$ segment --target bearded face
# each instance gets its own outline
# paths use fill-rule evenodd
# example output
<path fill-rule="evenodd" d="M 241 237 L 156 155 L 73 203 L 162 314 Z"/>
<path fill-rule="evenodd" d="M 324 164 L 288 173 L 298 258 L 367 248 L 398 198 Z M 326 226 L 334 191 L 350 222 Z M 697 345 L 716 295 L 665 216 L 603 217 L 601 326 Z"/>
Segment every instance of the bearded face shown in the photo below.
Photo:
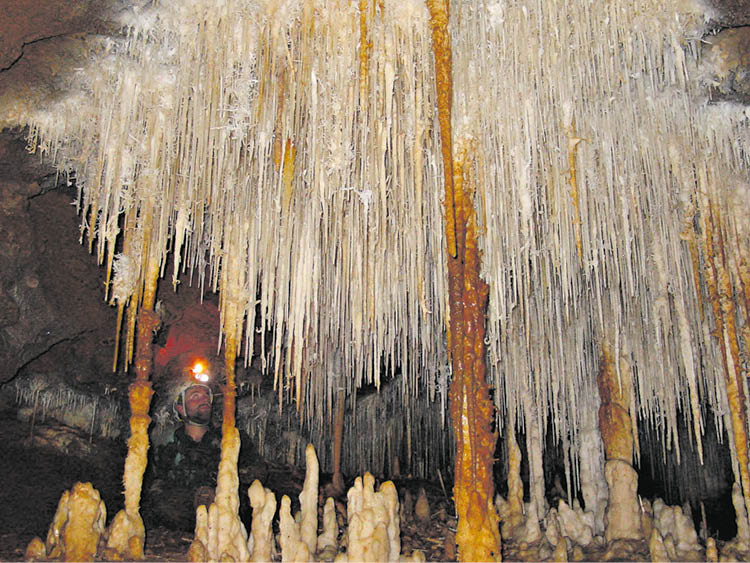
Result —
<path fill-rule="evenodd" d="M 197 385 L 186 389 L 184 396 L 184 409 L 186 417 L 189 421 L 199 424 L 206 424 L 211 420 L 212 400 L 209 389 L 204 386 Z"/>

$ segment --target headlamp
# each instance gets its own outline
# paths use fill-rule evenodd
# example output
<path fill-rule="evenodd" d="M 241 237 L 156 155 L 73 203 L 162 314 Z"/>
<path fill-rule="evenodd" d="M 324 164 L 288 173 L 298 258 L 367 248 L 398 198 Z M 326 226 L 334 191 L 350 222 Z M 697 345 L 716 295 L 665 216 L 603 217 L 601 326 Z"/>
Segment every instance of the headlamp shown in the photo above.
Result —
<path fill-rule="evenodd" d="M 208 423 L 199 423 L 185 418 L 185 414 L 180 414 L 177 409 L 178 404 L 185 408 L 185 394 L 191 387 L 198 386 L 205 387 L 209 395 L 209 401 L 213 404 L 214 395 L 211 386 L 211 374 L 207 368 L 207 363 L 202 360 L 196 360 L 192 365 L 183 372 L 182 383 L 177 387 L 173 402 L 173 409 L 176 415 L 183 420 L 187 420 L 193 424 L 204 425 Z"/>
<path fill-rule="evenodd" d="M 202 383 L 206 383 L 210 380 L 210 376 L 206 370 L 202 362 L 196 361 L 193 365 L 191 369 L 192 378 L 196 381 Z"/>

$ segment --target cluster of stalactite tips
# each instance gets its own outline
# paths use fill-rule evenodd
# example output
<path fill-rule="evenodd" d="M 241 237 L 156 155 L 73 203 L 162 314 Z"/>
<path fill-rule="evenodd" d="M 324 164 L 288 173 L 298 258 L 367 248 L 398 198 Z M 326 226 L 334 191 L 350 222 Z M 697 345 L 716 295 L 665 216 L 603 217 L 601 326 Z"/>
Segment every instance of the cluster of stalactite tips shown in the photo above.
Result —
<path fill-rule="evenodd" d="M 356 410 L 358 388 L 391 384 L 399 396 L 389 411 L 404 419 L 393 435 L 372 437 L 381 458 L 409 452 L 408 464 L 433 477 L 441 460 L 454 458 L 458 556 L 467 559 L 499 559 L 503 541 L 515 541 L 525 558 L 561 557 L 596 544 L 626 546 L 645 539 L 652 557 L 716 556 L 716 545 L 699 543 L 683 510 L 636 497 L 640 424 L 647 425 L 663 457 L 697 455 L 710 471 L 713 460 L 703 458 L 708 412 L 717 436 L 727 436 L 735 482 L 736 542 L 725 549 L 747 550 L 750 504 L 747 367 L 750 363 L 750 219 L 750 131 L 746 106 L 705 102 L 712 74 L 699 55 L 707 14 L 698 2 L 645 0 L 602 2 L 395 0 L 200 0 L 137 3 L 119 14 L 120 35 L 89 40 L 90 65 L 76 71 L 66 92 L 44 107 L 25 107 L 22 100 L 8 111 L 18 125 L 29 127 L 29 147 L 75 177 L 82 239 L 107 270 L 106 298 L 117 307 L 117 339 L 124 324 L 124 353 L 114 361 L 136 368 L 130 391 L 130 434 L 125 471 L 125 506 L 106 535 L 111 552 L 142 556 L 144 531 L 138 512 L 150 425 L 152 335 L 160 323 L 154 309 L 158 281 L 170 265 L 175 289 L 184 277 L 218 293 L 226 372 L 222 450 L 215 504 L 199 513 L 192 558 L 268 556 L 270 519 L 246 532 L 236 516 L 235 358 L 257 356 L 273 378 L 279 405 L 292 405 L 336 465 L 361 466 L 362 448 L 334 448 L 324 437 L 332 434 L 336 404 Z M 366 500 L 349 507 L 348 557 L 400 557 L 395 493 L 384 485 L 377 494 L 366 475 L 359 491 Z M 324 550 L 309 506 L 296 523 L 282 501 L 282 558 L 306 558 Z M 564 450 L 564 472 L 570 501 L 547 511 L 542 451 L 548 430 Z M 496 433 L 507 438 L 509 498 L 496 500 L 490 476 Z M 96 506 L 96 493 L 79 486 L 60 502 L 74 531 L 77 500 Z M 419 414 L 434 403 L 450 415 L 455 443 L 446 442 L 436 420 Z M 524 503 L 517 432 L 525 434 L 529 501 Z M 50 556 L 64 536 L 56 516 L 45 547 Z M 353 524 L 363 505 L 375 515 L 366 524 Z M 681 451 L 680 432 L 689 432 L 691 452 Z M 102 507 L 91 525 L 102 534 Z M 363 529 L 380 548 L 359 540 Z"/>

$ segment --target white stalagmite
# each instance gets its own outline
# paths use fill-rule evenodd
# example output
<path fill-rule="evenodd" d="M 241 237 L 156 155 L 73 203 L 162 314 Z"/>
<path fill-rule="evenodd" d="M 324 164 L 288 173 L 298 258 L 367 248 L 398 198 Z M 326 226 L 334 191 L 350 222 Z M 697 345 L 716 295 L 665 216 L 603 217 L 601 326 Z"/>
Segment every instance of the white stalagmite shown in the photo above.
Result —
<path fill-rule="evenodd" d="M 337 541 L 339 532 L 334 501 L 333 497 L 328 497 L 324 505 L 323 516 L 323 528 L 322 532 L 318 538 L 317 545 L 317 551 L 320 555 L 320 558 L 324 560 L 332 559 L 338 549 Z"/>
<path fill-rule="evenodd" d="M 281 549 L 281 553 L 282 561 L 286 563 L 305 563 L 311 561 L 314 554 L 311 554 L 305 542 L 301 540 L 299 526 L 291 514 L 291 500 L 286 494 L 282 498 L 279 513 L 279 527 L 278 542 Z"/>
<path fill-rule="evenodd" d="M 356 477 L 354 486 L 347 492 L 347 560 L 351 562 L 358 561 L 398 561 L 400 557 L 400 534 L 398 504 L 398 496 L 394 484 L 389 481 L 382 484 L 376 493 L 374 489 L 374 477 L 368 471 L 364 476 Z"/>
<path fill-rule="evenodd" d="M 271 332 L 270 358 L 263 349 L 264 364 L 274 367 L 281 403 L 294 401 L 315 432 L 323 433 L 339 379 L 329 376 L 346 366 L 348 395 L 364 384 L 377 386 L 400 372 L 397 388 L 410 416 L 423 409 L 412 401 L 421 391 L 445 401 L 447 299 L 440 195 L 442 175 L 429 29 L 425 5 L 417 0 L 382 2 L 365 14 L 350 0 L 283 2 L 279 0 L 155 1 L 131 8 L 121 19 L 124 34 L 98 42 L 89 65 L 76 74 L 69 94 L 44 107 L 12 106 L 19 126 L 29 125 L 29 146 L 75 176 L 84 237 L 101 262 L 115 268 L 116 301 L 128 298 L 131 284 L 120 284 L 114 253 L 118 240 L 141 232 L 146 201 L 154 205 L 154 254 L 163 268 L 172 250 L 179 270 L 206 288 L 223 290 L 222 257 L 233 255 L 245 269 L 241 317 L 247 319 L 244 357 L 251 358 L 256 325 Z M 595 409 L 589 392 L 597 366 L 597 342 L 604 325 L 615 325 L 629 364 L 637 367 L 633 411 L 653 425 L 659 413 L 664 452 L 676 450 L 680 415 L 700 446 L 703 408 L 725 413 L 723 345 L 732 353 L 732 344 L 712 337 L 717 322 L 706 301 L 706 249 L 696 228 L 710 211 L 700 200 L 712 201 L 720 213 L 729 287 L 738 289 L 750 244 L 746 210 L 750 163 L 750 131 L 743 106 L 706 103 L 698 62 L 704 7 L 686 0 L 461 1 L 451 7 L 455 131 L 475 144 L 483 274 L 490 291 L 487 324 L 488 367 L 497 405 L 519 420 L 519 427 L 540 433 L 549 428 L 577 454 L 582 448 L 582 414 Z M 403 464 L 434 468 L 451 454 L 443 432 L 432 432 L 426 445 Z M 538 462 L 544 437 L 530 447 L 536 508 L 540 510 Z M 345 449 L 344 467 L 366 467 L 363 448 Z M 570 455 L 567 471 L 578 487 L 581 455 Z M 394 434 L 393 451 L 416 439 L 411 430 Z M 738 370 L 748 353 L 743 342 L 729 363 Z"/>
<path fill-rule="evenodd" d="M 299 496 L 301 514 L 301 518 L 299 524 L 301 541 L 307 545 L 309 553 L 314 556 L 317 546 L 318 512 L 318 485 L 319 471 L 318 462 L 314 446 L 309 443 L 306 448 L 306 473 L 302 491 Z"/>
<path fill-rule="evenodd" d="M 229 557 L 234 561 L 249 561 L 248 536 L 238 512 L 239 508 L 237 465 L 240 447 L 240 436 L 236 428 L 231 428 L 231 434 L 222 438 L 222 459 L 219 465 L 215 501 L 208 507 L 207 520 L 205 516 L 205 507 L 199 506 L 196 513 L 196 528 L 190 552 L 194 554 L 205 554 L 209 560 L 221 560 Z"/>
<path fill-rule="evenodd" d="M 693 524 L 692 520 L 688 515 L 684 514 L 680 506 L 670 506 L 665 504 L 662 500 L 657 498 L 653 504 L 653 522 L 654 528 L 658 530 L 662 538 L 666 538 L 668 534 L 672 539 L 679 558 L 685 560 L 689 560 L 691 556 L 690 552 L 698 552 L 702 549 L 698 540 L 698 536 Z"/>
<path fill-rule="evenodd" d="M 250 553 L 250 560 L 256 562 L 265 562 L 271 560 L 273 551 L 273 533 L 272 522 L 276 509 L 276 498 L 273 492 L 263 486 L 259 480 L 255 480 L 248 490 L 249 499 L 253 510 L 253 514 L 250 535 L 248 539 L 248 549 Z"/>

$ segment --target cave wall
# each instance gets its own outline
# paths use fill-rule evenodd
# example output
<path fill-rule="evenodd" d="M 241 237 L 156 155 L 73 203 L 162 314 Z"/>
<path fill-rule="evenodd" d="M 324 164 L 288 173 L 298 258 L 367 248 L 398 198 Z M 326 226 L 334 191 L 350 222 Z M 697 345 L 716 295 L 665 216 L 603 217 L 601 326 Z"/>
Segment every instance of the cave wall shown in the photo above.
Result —
<path fill-rule="evenodd" d="M 75 191 L 66 186 L 65 180 L 25 154 L 25 144 L 19 136 L 7 132 L 0 135 L 0 269 L 0 383 L 10 380 L 24 368 L 63 372 L 73 380 L 83 384 L 93 376 L 107 373 L 110 363 L 113 338 L 112 310 L 103 301 L 103 273 L 94 260 L 78 242 L 78 218 L 72 205 Z"/>

